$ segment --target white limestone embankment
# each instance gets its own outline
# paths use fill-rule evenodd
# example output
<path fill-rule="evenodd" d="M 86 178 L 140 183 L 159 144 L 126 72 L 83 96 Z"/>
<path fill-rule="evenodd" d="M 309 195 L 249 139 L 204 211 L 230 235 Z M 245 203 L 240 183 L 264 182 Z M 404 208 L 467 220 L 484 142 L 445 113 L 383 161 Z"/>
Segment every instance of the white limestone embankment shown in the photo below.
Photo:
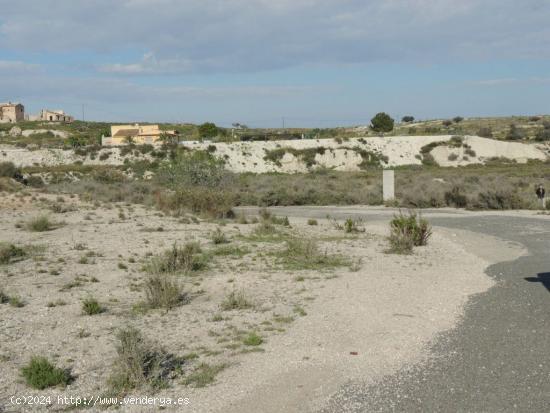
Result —
<path fill-rule="evenodd" d="M 381 165 L 391 167 L 407 165 L 418 165 L 422 163 L 421 149 L 430 143 L 450 141 L 451 135 L 445 136 L 408 136 L 356 138 L 343 141 L 334 139 L 217 143 L 185 142 L 186 147 L 198 150 L 209 150 L 215 155 L 225 160 L 227 168 L 234 172 L 253 172 L 257 173 L 274 172 L 294 173 L 307 171 L 312 168 L 324 167 L 342 171 L 358 171 L 365 155 L 374 157 L 380 156 L 387 160 Z M 483 163 L 492 158 L 500 157 L 523 163 L 532 160 L 547 160 L 549 155 L 549 147 L 545 144 L 531 144 L 502 141 L 471 136 L 466 136 L 463 141 L 465 145 L 457 147 L 439 145 L 432 149 L 431 154 L 436 162 L 442 166 L 458 166 Z M 9 161 L 21 167 L 42 165 L 49 166 L 68 164 L 79 162 L 88 165 L 121 165 L 126 160 L 149 159 L 149 155 L 135 155 L 136 151 L 122 156 L 118 148 L 105 148 L 95 153 L 93 157 L 76 155 L 73 150 L 51 149 L 41 149 L 31 150 L 4 145 L 0 147 L 0 161 Z M 291 148 L 294 152 L 285 151 L 284 155 L 275 161 L 265 158 L 269 151 Z M 316 152 L 310 166 L 306 165 L 302 150 L 320 148 Z"/>

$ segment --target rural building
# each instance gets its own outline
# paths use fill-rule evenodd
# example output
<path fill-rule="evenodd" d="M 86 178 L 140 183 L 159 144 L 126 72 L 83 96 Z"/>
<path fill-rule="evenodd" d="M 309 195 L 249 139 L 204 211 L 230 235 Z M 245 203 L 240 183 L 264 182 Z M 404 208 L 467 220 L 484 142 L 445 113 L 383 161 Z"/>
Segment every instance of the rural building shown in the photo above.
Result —
<path fill-rule="evenodd" d="M 24 114 L 24 106 L 19 103 L 15 103 L 10 102 L 6 103 L 0 103 L 0 123 L 15 123 L 24 120 L 25 115 Z"/>
<path fill-rule="evenodd" d="M 67 114 L 62 110 L 52 110 L 44 109 L 40 111 L 39 120 L 53 122 L 61 122 L 70 123 L 74 121 L 74 117 Z"/>
<path fill-rule="evenodd" d="M 143 125 L 136 124 L 132 125 L 115 125 L 111 126 L 111 137 L 102 137 L 102 146 L 113 146 L 126 145 L 130 143 L 139 144 L 153 144 L 158 142 L 164 136 L 174 137 L 178 135 L 178 132 L 173 130 L 165 131 L 160 130 L 159 125 Z"/>

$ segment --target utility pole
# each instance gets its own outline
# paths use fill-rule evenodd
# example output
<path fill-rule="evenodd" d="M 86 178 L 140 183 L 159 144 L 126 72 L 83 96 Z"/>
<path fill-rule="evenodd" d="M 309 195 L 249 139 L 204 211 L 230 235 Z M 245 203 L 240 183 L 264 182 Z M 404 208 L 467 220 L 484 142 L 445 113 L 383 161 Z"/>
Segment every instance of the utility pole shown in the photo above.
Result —
<path fill-rule="evenodd" d="M 285 129 L 285 119 L 286 118 L 282 117 L 282 129 Z"/>
<path fill-rule="evenodd" d="M 82 104 L 82 119 L 83 123 L 85 119 L 84 112 L 84 104 Z"/>

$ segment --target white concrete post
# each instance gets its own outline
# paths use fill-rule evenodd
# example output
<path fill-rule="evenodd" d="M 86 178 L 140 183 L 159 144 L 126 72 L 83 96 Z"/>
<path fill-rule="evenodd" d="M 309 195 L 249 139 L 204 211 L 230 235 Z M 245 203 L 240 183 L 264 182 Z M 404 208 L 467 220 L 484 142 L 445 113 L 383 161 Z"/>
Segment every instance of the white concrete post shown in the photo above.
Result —
<path fill-rule="evenodd" d="M 383 170 L 383 201 L 390 201 L 395 199 L 395 183 L 394 170 Z"/>

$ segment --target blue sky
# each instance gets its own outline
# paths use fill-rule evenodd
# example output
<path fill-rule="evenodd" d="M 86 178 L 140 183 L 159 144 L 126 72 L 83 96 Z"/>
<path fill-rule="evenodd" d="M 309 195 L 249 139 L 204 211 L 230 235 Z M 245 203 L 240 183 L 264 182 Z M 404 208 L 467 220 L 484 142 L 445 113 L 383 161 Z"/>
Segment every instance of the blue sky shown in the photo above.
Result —
<path fill-rule="evenodd" d="M 30 113 L 46 108 L 63 108 L 81 119 L 83 106 L 87 120 L 126 121 L 214 122 L 226 126 L 236 121 L 253 126 L 280 126 L 284 117 L 286 126 L 331 126 L 366 124 L 377 111 L 385 111 L 398 118 L 409 114 L 422 119 L 460 116 L 482 116 L 550 113 L 550 0 L 539 0 L 266 0 L 24 0 L 0 2 L 0 100 L 22 101 Z"/>

